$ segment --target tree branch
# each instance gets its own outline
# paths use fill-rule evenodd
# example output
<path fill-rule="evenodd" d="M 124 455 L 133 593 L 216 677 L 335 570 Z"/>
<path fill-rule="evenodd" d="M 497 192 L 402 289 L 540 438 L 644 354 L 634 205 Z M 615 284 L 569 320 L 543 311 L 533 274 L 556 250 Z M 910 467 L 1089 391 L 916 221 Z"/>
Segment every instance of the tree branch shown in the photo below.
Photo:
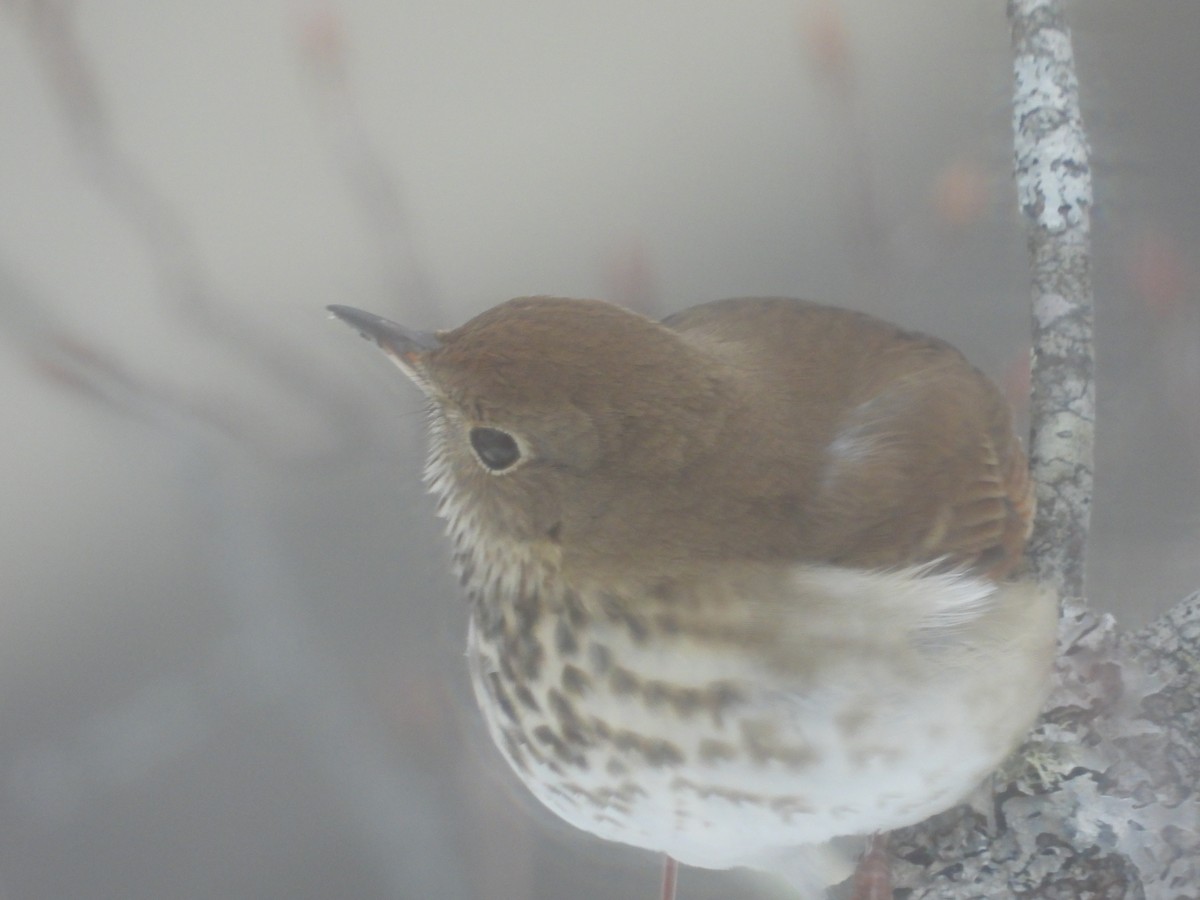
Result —
<path fill-rule="evenodd" d="M 1094 393 L 1089 218 L 1092 197 L 1087 143 L 1082 126 L 1069 32 L 1058 0 L 1009 0 L 1014 50 L 1014 121 L 1016 176 L 1020 206 L 1027 220 L 1033 273 L 1034 353 L 1031 460 L 1039 508 L 1029 552 L 1037 580 L 1055 587 L 1064 599 L 1056 686 L 1042 719 L 1022 750 L 968 803 L 893 836 L 894 882 L 910 898 L 1020 897 L 1179 900 L 1200 894 L 1200 641 L 1200 594 L 1194 595 L 1145 631 L 1122 636 L 1112 617 L 1091 612 L 1081 600 L 1093 476 Z"/>
<path fill-rule="evenodd" d="M 1013 114 L 1016 177 L 1019 205 L 1027 220 L 1033 277 L 1033 345 L 1031 466 L 1039 510 L 1028 552 L 1038 581 L 1056 588 L 1062 597 L 1084 597 L 1084 564 L 1092 494 L 1095 409 L 1093 374 L 1093 299 L 1090 270 L 1090 214 L 1092 195 L 1089 149 L 1082 123 L 1070 35 L 1058 0 L 1011 0 L 1008 7 L 1014 53 L 1014 89 Z"/>

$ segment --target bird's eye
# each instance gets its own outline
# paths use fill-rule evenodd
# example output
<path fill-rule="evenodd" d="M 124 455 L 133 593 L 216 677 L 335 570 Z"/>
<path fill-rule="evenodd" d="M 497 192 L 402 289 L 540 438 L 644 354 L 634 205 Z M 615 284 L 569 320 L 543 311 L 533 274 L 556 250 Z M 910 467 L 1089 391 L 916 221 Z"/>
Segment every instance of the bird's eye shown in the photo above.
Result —
<path fill-rule="evenodd" d="M 476 427 L 470 431 L 470 442 L 478 458 L 485 467 L 494 472 L 501 472 L 513 466 L 520 458 L 520 449 L 515 439 L 508 433 L 494 428 Z"/>

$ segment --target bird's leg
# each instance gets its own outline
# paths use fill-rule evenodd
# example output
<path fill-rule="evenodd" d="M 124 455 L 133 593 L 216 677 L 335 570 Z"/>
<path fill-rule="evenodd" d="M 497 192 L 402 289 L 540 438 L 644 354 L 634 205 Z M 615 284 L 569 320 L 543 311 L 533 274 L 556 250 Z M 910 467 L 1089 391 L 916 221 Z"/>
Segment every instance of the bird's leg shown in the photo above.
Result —
<path fill-rule="evenodd" d="M 678 865 L 677 861 L 668 855 L 664 854 L 663 861 L 661 895 L 661 900 L 675 900 Z"/>
<path fill-rule="evenodd" d="M 891 883 L 888 850 L 888 835 L 884 833 L 876 833 L 868 838 L 867 846 L 854 874 L 852 900 L 892 900 L 893 894 Z"/>

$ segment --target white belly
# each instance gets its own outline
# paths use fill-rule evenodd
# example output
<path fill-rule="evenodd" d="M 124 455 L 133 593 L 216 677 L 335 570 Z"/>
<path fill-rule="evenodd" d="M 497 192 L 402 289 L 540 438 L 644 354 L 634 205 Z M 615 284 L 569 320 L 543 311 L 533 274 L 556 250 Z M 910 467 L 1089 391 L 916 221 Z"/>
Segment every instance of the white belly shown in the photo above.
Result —
<path fill-rule="evenodd" d="M 638 641 L 621 622 L 590 622 L 565 649 L 557 638 L 562 612 L 539 619 L 533 638 L 542 651 L 536 680 L 516 679 L 526 689 L 522 700 L 499 661 L 500 647 L 485 641 L 473 622 L 468 642 L 474 688 L 496 745 L 535 796 L 562 819 L 601 838 L 667 853 L 684 864 L 715 869 L 751 864 L 774 851 L 909 825 L 954 805 L 996 767 L 1031 723 L 1044 692 L 1045 666 L 1020 657 L 1010 646 L 981 644 L 964 656 L 956 650 L 938 676 L 869 652 L 826 655 L 824 663 L 786 683 L 757 658 L 680 636 Z"/>

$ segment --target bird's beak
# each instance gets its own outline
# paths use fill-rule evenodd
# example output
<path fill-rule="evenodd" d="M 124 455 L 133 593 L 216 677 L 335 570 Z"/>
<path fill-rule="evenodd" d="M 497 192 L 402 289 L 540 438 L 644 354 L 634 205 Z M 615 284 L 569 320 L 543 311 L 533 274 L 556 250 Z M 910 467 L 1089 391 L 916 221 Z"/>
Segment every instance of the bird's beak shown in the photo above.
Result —
<path fill-rule="evenodd" d="M 419 361 L 422 355 L 441 347 L 442 343 L 435 333 L 413 330 L 371 313 L 344 305 L 331 305 L 326 308 L 336 317 L 354 328 L 365 338 L 373 341 L 411 378 L 419 384 L 423 383 Z"/>

